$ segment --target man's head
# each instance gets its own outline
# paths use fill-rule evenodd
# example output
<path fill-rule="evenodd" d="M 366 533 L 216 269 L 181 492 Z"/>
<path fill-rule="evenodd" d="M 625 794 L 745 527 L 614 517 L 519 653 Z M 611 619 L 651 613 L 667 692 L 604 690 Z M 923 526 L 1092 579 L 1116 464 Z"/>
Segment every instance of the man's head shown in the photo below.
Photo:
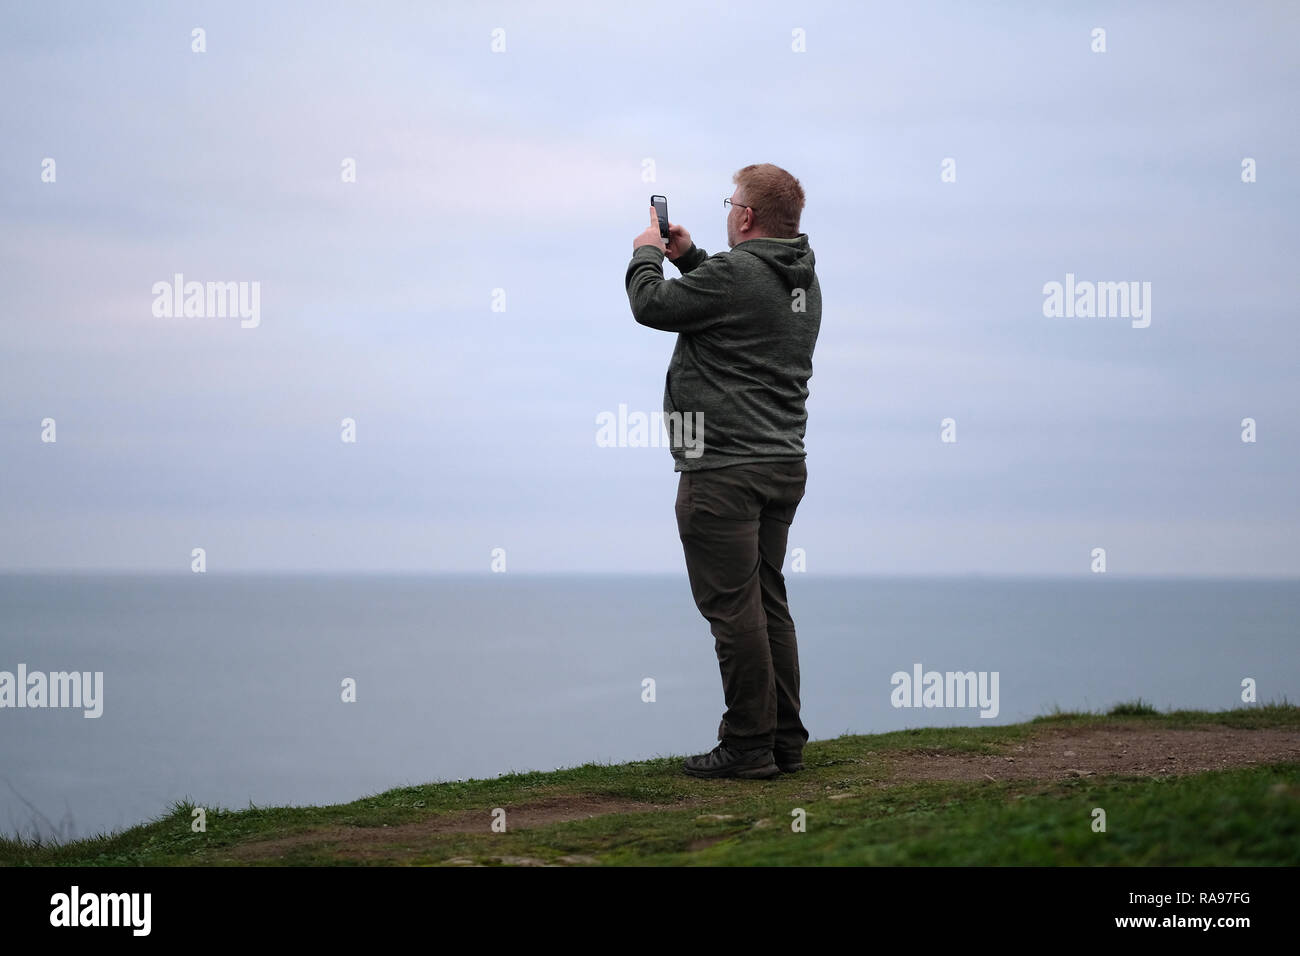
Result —
<path fill-rule="evenodd" d="M 763 238 L 793 238 L 799 235 L 800 217 L 805 204 L 805 194 L 798 180 L 785 170 L 770 163 L 745 166 L 732 177 L 736 186 L 727 215 L 727 240 L 730 247 L 748 239 Z"/>

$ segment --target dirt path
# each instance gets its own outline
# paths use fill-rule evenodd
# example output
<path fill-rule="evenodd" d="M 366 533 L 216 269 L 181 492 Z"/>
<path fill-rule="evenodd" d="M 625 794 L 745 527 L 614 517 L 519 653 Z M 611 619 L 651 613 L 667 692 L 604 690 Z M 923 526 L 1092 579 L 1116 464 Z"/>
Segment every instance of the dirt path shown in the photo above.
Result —
<path fill-rule="evenodd" d="M 393 845 L 409 845 L 433 835 L 452 833 L 489 833 L 492 820 L 491 808 L 440 815 L 416 822 L 397 826 L 363 827 L 330 826 L 272 839 L 245 844 L 232 848 L 230 855 L 234 860 L 249 861 L 275 858 L 296 847 L 309 844 L 330 843 L 350 858 L 364 858 L 375 855 L 385 856 L 381 848 Z M 521 805 L 505 805 L 508 829 L 512 831 L 609 814 L 681 809 L 683 804 L 663 805 L 585 794 L 545 798 Z"/>
<path fill-rule="evenodd" d="M 1048 728 L 1023 742 L 1008 746 L 1001 755 L 971 755 L 917 750 L 888 752 L 892 783 L 914 780 L 1049 779 L 1107 774 L 1158 776 L 1194 773 L 1278 761 L 1300 762 L 1300 731 L 1287 728 L 1240 730 L 1227 728 L 1173 729 L 1115 725 L 1089 728 Z"/>
<path fill-rule="evenodd" d="M 869 751 L 864 755 L 881 757 L 886 767 L 883 787 L 910 781 L 1041 779 L 1048 780 L 1108 774 L 1159 776 L 1191 773 L 1279 761 L 1300 762 L 1300 731 L 1284 728 L 1241 730 L 1210 726 L 1193 729 L 1174 729 L 1119 724 L 1085 728 L 1044 728 L 1029 739 L 1008 745 L 997 755 L 978 755 L 912 750 Z M 236 846 L 230 852 L 230 859 L 245 862 L 276 859 L 296 847 L 325 843 L 349 859 L 392 859 L 395 847 L 417 846 L 437 834 L 487 832 L 491 822 L 490 810 L 476 809 L 396 826 L 368 827 L 335 826 Z M 513 831 L 608 814 L 684 809 L 693 805 L 706 809 L 710 799 L 663 805 L 595 795 L 562 795 L 506 807 L 509 830 Z M 501 857 L 503 864 L 542 865 L 539 859 Z M 585 857 L 572 857 L 561 862 L 580 864 L 597 862 Z"/>

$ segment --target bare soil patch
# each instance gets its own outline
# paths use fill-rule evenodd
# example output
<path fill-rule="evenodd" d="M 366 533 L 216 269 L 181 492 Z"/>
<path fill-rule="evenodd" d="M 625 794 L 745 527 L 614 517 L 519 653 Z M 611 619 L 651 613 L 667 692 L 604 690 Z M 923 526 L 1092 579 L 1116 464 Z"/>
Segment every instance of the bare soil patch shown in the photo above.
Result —
<path fill-rule="evenodd" d="M 421 840 L 432 835 L 452 833 L 491 833 L 492 807 L 470 811 L 439 814 L 420 821 L 394 826 L 366 827 L 333 826 L 240 845 L 231 849 L 231 857 L 241 861 L 274 859 L 297 847 L 321 844 L 340 851 L 351 858 L 365 858 L 369 849 L 380 850 L 385 847 L 419 845 Z M 682 804 L 660 805 L 619 798 L 580 794 L 549 797 L 520 805 L 505 805 L 507 832 L 609 814 L 679 809 Z"/>
<path fill-rule="evenodd" d="M 1058 779 L 1109 774 L 1160 776 L 1187 774 L 1280 761 L 1300 762 L 1300 732 L 1287 728 L 1248 730 L 1209 727 L 1190 729 L 1173 729 L 1115 724 L 1083 728 L 1046 728 L 1031 738 L 1008 746 L 996 756 L 915 750 L 890 752 L 888 782 L 897 783 L 920 780 L 951 780 Z"/>

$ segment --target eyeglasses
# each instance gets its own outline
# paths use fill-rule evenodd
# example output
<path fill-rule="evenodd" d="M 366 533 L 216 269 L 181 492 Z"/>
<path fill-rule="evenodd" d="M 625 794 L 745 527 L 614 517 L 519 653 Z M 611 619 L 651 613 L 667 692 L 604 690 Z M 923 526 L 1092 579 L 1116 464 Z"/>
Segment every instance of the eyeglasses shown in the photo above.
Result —
<path fill-rule="evenodd" d="M 729 198 L 725 198 L 723 201 L 724 209 L 733 206 L 738 206 L 749 209 L 752 211 L 754 207 L 739 203 L 735 203 Z"/>

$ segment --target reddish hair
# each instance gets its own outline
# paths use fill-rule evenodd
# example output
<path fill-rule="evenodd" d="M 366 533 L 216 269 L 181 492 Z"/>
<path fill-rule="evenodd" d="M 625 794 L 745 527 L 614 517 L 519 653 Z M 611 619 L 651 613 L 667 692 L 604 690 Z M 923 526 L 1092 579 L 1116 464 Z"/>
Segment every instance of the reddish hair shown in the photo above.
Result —
<path fill-rule="evenodd" d="M 762 231 L 775 237 L 794 238 L 798 235 L 801 214 L 805 204 L 805 193 L 798 180 L 784 169 L 771 164 L 751 164 L 739 170 L 733 177 L 733 182 L 741 187 L 747 205 L 752 206 L 751 212 Z"/>

